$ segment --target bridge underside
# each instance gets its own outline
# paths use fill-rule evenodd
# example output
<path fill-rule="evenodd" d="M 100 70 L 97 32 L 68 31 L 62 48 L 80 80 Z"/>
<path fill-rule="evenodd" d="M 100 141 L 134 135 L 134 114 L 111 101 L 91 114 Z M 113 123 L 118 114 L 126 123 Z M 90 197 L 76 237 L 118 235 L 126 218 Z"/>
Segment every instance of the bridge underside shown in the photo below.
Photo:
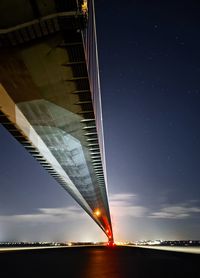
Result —
<path fill-rule="evenodd" d="M 14 3 L 20 7 L 21 1 L 1 1 L 1 14 L 7 14 L 6 20 L 0 13 L 0 44 L 1 48 L 0 59 L 0 121 L 10 132 L 71 195 L 112 240 L 112 230 L 104 174 L 104 155 L 99 134 L 102 126 L 96 126 L 98 117 L 97 112 L 94 108 L 96 104 L 95 90 L 90 76 L 88 62 L 92 57 L 87 48 L 84 37 L 84 30 L 86 26 L 87 14 L 80 8 L 84 1 L 78 1 L 81 5 L 77 6 L 77 1 L 65 1 L 68 5 L 61 1 L 44 1 L 46 6 L 37 1 L 24 1 L 27 18 L 22 20 L 21 10 L 14 10 L 10 7 Z M 36 11 L 40 13 L 40 18 L 36 17 Z M 88 15 L 93 14 L 90 9 Z"/>

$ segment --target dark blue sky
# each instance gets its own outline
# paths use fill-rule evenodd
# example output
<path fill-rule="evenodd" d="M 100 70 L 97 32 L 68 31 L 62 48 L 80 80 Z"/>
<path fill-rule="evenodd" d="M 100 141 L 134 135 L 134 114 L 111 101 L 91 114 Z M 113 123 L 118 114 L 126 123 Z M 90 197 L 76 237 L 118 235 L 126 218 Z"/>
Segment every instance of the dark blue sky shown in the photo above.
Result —
<path fill-rule="evenodd" d="M 156 226 L 161 230 L 167 225 L 168 235 L 174 237 L 176 231 L 184 236 L 184 231 L 189 230 L 186 236 L 196 237 L 200 235 L 199 218 L 200 184 L 200 147 L 199 143 L 200 135 L 199 123 L 200 119 L 200 37 L 199 32 L 200 22 L 199 18 L 200 6 L 198 1 L 126 1 L 122 3 L 116 0 L 115 5 L 108 5 L 107 1 L 97 1 L 97 23 L 104 115 L 105 137 L 108 162 L 107 161 L 110 192 L 114 193 L 129 192 L 137 195 L 137 202 L 149 210 L 151 221 L 148 225 L 157 233 Z M 184 230 L 180 231 L 184 225 Z"/>
<path fill-rule="evenodd" d="M 200 132 L 200 32 L 200 4 L 196 1 L 108 1 L 100 0 L 96 2 L 98 43 L 103 107 L 105 142 L 106 149 L 109 195 L 115 235 L 118 240 L 125 239 L 162 238 L 169 239 L 200 238 Z M 0 240 L 26 238 L 36 240 L 53 240 L 57 239 L 68 240 L 100 240 L 104 238 L 101 232 L 88 217 L 78 210 L 78 206 L 63 190 L 19 144 L 0 127 L 0 153 L 2 158 L 0 162 L 0 223 L 1 227 Z"/>

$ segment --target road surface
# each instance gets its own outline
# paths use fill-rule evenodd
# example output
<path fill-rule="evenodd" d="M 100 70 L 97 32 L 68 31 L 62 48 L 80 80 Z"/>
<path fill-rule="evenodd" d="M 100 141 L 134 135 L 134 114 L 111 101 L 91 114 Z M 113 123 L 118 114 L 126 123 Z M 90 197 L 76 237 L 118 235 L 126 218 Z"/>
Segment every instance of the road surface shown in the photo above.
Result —
<path fill-rule="evenodd" d="M 0 273 L 2 278 L 13 277 L 32 277 L 36 278 L 41 277 L 53 277 L 57 278 L 61 277 L 70 278 L 124 278 L 128 277 L 139 278 L 171 278 L 184 277 L 193 278 L 200 277 L 200 255 L 196 254 L 187 254 L 175 252 L 162 251 L 149 249 L 125 247 L 116 247 L 112 248 L 106 247 L 97 247 L 92 247 L 47 249 L 6 252 L 0 252 Z"/>

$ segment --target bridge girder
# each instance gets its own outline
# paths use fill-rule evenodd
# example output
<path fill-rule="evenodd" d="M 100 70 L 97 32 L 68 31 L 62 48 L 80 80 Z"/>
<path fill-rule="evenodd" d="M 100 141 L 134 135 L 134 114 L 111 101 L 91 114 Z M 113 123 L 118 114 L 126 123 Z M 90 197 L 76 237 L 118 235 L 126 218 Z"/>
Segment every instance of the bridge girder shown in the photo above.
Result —
<path fill-rule="evenodd" d="M 101 116 L 100 93 L 99 89 L 97 53 L 93 53 L 94 58 L 89 51 L 90 47 L 96 48 L 93 1 L 88 1 L 90 11 L 81 10 L 82 1 L 68 1 L 68 6 L 62 1 L 55 1 L 51 6 L 47 0 L 45 9 L 38 1 L 27 1 L 23 9 L 27 9 L 26 18 L 22 17 L 21 11 L 11 10 L 11 5 L 21 5 L 20 0 L 10 1 L 1 1 L 2 8 L 1 13 L 7 13 L 7 18 L 0 15 L 0 45 L 1 49 L 0 60 L 0 121 L 9 131 L 27 150 L 78 203 L 87 212 L 106 234 L 109 239 L 113 239 L 110 215 L 107 196 L 103 143 Z M 93 30 L 90 35 L 94 45 L 87 43 L 88 36 L 87 31 L 92 23 Z M 93 63 L 93 71 L 98 75 L 93 77 L 89 63 L 89 58 Z"/>

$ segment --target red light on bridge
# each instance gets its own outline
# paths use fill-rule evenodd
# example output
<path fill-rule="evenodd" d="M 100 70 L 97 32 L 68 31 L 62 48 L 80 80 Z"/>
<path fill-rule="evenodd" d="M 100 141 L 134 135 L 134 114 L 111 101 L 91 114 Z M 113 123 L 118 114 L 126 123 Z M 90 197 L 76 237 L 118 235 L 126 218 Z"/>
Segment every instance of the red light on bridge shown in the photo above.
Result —
<path fill-rule="evenodd" d="M 109 241 L 107 244 L 108 247 L 113 247 L 117 245 L 113 242 L 113 241 Z"/>

